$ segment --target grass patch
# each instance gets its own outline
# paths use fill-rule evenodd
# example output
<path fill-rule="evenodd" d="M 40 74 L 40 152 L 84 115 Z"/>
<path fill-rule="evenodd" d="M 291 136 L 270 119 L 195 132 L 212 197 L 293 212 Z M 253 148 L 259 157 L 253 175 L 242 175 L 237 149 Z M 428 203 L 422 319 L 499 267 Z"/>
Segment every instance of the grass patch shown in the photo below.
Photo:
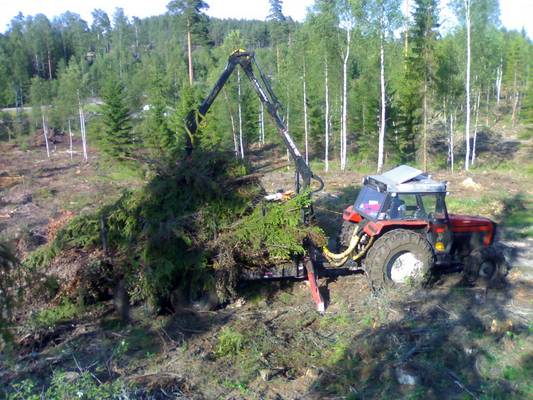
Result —
<path fill-rule="evenodd" d="M 52 377 L 50 385 L 46 391 L 31 379 L 27 379 L 20 382 L 11 384 L 9 388 L 3 393 L 6 400 L 38 400 L 43 398 L 51 400 L 76 399 L 86 400 L 99 399 L 109 399 L 128 398 L 124 396 L 130 391 L 124 383 L 120 379 L 110 382 L 102 382 L 89 372 L 75 373 L 70 373 L 63 371 L 55 371 Z M 4 390 L 0 388 L 0 396 Z"/>
<path fill-rule="evenodd" d="M 54 307 L 42 309 L 36 314 L 32 320 L 32 324 L 36 327 L 43 327 L 50 328 L 60 323 L 77 317 L 84 312 L 84 307 L 83 307 L 68 300 L 63 300 L 60 305 Z"/>
<path fill-rule="evenodd" d="M 518 238 L 524 238 L 533 237 L 533 196 L 520 194 L 510 199 L 504 201 L 504 208 L 501 215 L 501 224 L 511 231 L 511 236 Z"/>
<path fill-rule="evenodd" d="M 52 199 L 57 193 L 58 192 L 54 189 L 46 188 L 39 188 L 33 192 L 32 196 L 35 201 L 44 201 Z"/>
<path fill-rule="evenodd" d="M 482 196 L 478 198 L 465 198 L 461 199 L 452 197 L 447 197 L 446 201 L 448 212 L 455 214 L 484 215 L 482 216 L 493 216 L 497 214 L 501 211 L 501 199 L 497 199 L 485 196 Z"/>
<path fill-rule="evenodd" d="M 220 332 L 218 336 L 218 341 L 215 350 L 215 356 L 219 358 L 226 357 L 230 357 L 237 356 L 241 352 L 243 348 L 245 343 L 245 339 L 244 335 L 230 327 L 224 327 Z"/>

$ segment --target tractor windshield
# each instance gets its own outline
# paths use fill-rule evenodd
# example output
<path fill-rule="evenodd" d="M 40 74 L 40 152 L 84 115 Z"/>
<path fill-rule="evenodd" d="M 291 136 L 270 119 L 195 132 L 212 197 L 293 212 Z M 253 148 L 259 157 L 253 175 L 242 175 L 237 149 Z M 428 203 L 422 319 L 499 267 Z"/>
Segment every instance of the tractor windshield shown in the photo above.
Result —
<path fill-rule="evenodd" d="M 390 219 L 412 219 L 435 220 L 441 220 L 446 218 L 446 213 L 444 197 L 443 193 L 399 193 L 392 196 L 389 214 Z"/>
<path fill-rule="evenodd" d="M 354 207 L 354 211 L 369 219 L 378 219 L 380 212 L 383 207 L 386 198 L 386 194 L 378 191 L 372 187 L 368 186 L 364 186 L 360 192 L 355 202 Z"/>

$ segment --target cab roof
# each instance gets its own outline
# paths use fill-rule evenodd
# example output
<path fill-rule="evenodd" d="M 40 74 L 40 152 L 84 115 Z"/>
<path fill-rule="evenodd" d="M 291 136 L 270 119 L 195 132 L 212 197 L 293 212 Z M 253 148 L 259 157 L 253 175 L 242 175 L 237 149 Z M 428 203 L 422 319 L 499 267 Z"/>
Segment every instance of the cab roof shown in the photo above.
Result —
<path fill-rule="evenodd" d="M 383 191 L 401 193 L 419 193 L 417 192 L 431 193 L 446 192 L 446 182 L 438 182 L 422 171 L 407 165 L 402 165 L 380 175 L 373 175 L 369 176 L 364 179 L 364 184 L 373 184 Z"/>

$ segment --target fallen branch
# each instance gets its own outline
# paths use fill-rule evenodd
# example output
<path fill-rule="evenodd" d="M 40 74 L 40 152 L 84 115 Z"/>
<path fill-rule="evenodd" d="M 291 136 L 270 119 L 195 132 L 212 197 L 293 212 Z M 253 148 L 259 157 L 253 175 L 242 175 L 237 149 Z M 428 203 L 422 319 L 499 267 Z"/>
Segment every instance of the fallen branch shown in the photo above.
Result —
<path fill-rule="evenodd" d="M 449 370 L 447 370 L 447 372 L 450 376 L 455 384 L 460 387 L 460 388 L 471 396 L 476 400 L 479 400 L 479 398 L 463 384 L 461 382 L 459 378 L 453 371 Z"/>

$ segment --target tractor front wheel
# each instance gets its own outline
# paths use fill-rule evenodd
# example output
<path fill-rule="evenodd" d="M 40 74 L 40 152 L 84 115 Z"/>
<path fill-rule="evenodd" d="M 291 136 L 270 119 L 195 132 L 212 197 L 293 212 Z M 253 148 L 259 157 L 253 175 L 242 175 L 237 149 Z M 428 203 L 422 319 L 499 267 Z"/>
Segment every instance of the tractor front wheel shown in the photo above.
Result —
<path fill-rule="evenodd" d="M 367 253 L 364 263 L 365 270 L 369 277 L 373 287 L 375 289 L 405 284 L 411 284 L 419 286 L 428 281 L 429 276 L 434 260 L 434 256 L 432 248 L 428 241 L 423 236 L 416 232 L 403 229 L 395 229 L 382 235 L 374 244 Z"/>
<path fill-rule="evenodd" d="M 348 248 L 348 247 L 357 228 L 358 228 L 358 224 L 348 221 L 343 221 L 342 227 L 338 239 L 338 247 L 340 251 L 343 251 Z"/>

